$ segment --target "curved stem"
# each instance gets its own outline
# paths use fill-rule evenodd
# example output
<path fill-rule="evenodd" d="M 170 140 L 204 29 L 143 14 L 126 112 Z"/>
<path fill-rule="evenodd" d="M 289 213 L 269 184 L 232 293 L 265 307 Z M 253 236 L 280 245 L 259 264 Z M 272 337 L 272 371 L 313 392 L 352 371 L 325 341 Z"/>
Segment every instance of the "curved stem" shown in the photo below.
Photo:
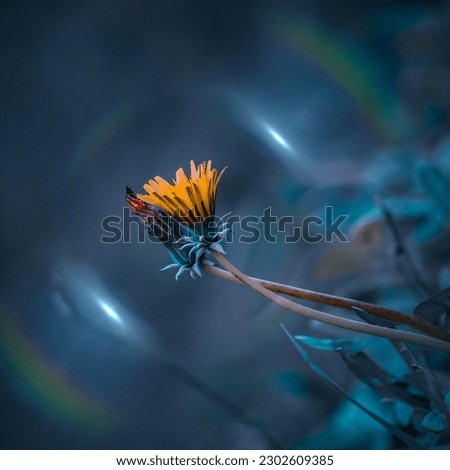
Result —
<path fill-rule="evenodd" d="M 248 278 L 258 283 L 270 291 L 288 295 L 292 297 L 332 306 L 338 308 L 351 309 L 355 307 L 359 308 L 377 317 L 389 320 L 395 323 L 407 325 L 442 340 L 450 341 L 450 333 L 421 318 L 410 316 L 400 312 L 384 307 L 361 301 L 299 288 L 279 283 L 252 277 Z M 206 265 L 202 268 L 209 273 L 226 280 L 239 283 L 241 281 L 232 274 L 215 266 Z"/>
<path fill-rule="evenodd" d="M 339 327 L 394 340 L 400 340 L 416 344 L 422 346 L 450 353 L 450 343 L 442 340 L 411 332 L 392 329 L 335 316 L 301 305 L 271 291 L 256 281 L 248 277 L 237 268 L 220 253 L 211 249 L 211 253 L 222 266 L 243 283 L 269 300 L 284 308 L 292 311 L 308 318 L 316 320 Z"/>

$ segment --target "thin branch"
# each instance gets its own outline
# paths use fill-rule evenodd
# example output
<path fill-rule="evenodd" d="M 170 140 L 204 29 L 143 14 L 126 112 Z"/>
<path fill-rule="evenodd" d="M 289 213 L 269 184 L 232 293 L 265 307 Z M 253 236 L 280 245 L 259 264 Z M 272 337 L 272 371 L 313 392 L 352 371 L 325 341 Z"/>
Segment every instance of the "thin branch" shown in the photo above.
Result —
<path fill-rule="evenodd" d="M 450 429 L 450 408 L 445 401 L 440 382 L 438 377 L 418 360 L 405 342 L 397 341 L 392 341 L 392 343 L 404 361 L 413 373 L 418 385 L 426 392 L 436 408 L 443 414 L 448 429 Z"/>
<path fill-rule="evenodd" d="M 315 363 L 306 351 L 295 339 L 288 331 L 283 324 L 280 325 L 294 346 L 311 368 L 315 372 L 344 397 L 389 431 L 398 438 L 408 445 L 412 449 L 420 448 L 421 449 L 426 449 L 418 440 L 417 442 L 406 433 L 397 427 L 391 424 L 363 405 L 363 404 L 356 400 L 348 393 L 331 377 L 321 368 Z"/>
<path fill-rule="evenodd" d="M 411 255 L 406 247 L 402 237 L 397 223 L 393 215 L 386 205 L 381 197 L 377 196 L 376 198 L 376 202 L 381 211 L 387 226 L 392 236 L 395 246 L 395 255 L 398 260 L 403 258 L 404 265 L 403 267 L 398 264 L 398 268 L 406 278 L 410 278 L 417 288 L 425 295 L 430 296 L 435 292 L 435 289 L 425 280 Z"/>
<path fill-rule="evenodd" d="M 450 343 L 442 340 L 411 332 L 387 328 L 375 325 L 368 324 L 328 314 L 299 304 L 277 294 L 271 291 L 255 280 L 248 277 L 237 268 L 220 253 L 214 250 L 210 250 L 212 254 L 221 265 L 244 284 L 269 300 L 284 308 L 309 318 L 339 327 L 372 335 L 379 336 L 395 340 L 401 340 L 445 352 L 450 353 Z"/>
<path fill-rule="evenodd" d="M 308 290 L 257 278 L 250 277 L 248 278 L 261 285 L 268 290 L 276 293 L 285 294 L 293 297 L 339 308 L 350 309 L 357 307 L 373 315 L 393 322 L 399 324 L 403 324 L 424 332 L 439 339 L 450 341 L 450 334 L 444 330 L 429 322 L 419 317 L 415 317 L 384 307 L 356 300 Z M 207 272 L 225 280 L 239 283 L 242 281 L 232 274 L 217 267 L 210 265 L 204 265 L 203 269 Z"/>

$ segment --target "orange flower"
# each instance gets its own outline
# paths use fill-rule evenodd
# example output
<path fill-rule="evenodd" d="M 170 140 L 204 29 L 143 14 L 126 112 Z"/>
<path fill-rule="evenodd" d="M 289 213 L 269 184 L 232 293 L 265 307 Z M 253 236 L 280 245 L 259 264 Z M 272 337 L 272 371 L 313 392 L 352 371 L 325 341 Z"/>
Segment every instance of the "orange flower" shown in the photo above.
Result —
<path fill-rule="evenodd" d="M 131 209 L 146 225 L 150 236 L 164 244 L 168 249 L 173 263 L 164 268 L 178 268 L 176 280 L 185 272 L 188 272 L 192 278 L 198 278 L 202 276 L 201 268 L 202 264 L 211 262 L 206 258 L 211 248 L 224 253 L 221 243 L 229 230 L 228 223 L 214 220 L 217 186 L 226 168 L 219 172 L 211 166 L 211 161 L 203 162 L 197 166 L 191 161 L 191 174 L 187 176 L 182 168 L 178 169 L 173 184 L 158 176 L 143 186 L 147 193 L 135 195 L 131 188 L 126 188 L 126 199 Z"/>
<path fill-rule="evenodd" d="M 217 186 L 226 168 L 222 169 L 219 174 L 218 170 L 211 167 L 211 160 L 204 162 L 196 166 L 191 159 L 190 165 L 191 173 L 188 177 L 182 168 L 178 168 L 173 184 L 158 176 L 157 176 L 144 185 L 147 194 L 137 194 L 139 199 L 162 209 L 170 215 L 176 218 L 180 221 L 193 225 L 215 215 L 215 206 Z"/>

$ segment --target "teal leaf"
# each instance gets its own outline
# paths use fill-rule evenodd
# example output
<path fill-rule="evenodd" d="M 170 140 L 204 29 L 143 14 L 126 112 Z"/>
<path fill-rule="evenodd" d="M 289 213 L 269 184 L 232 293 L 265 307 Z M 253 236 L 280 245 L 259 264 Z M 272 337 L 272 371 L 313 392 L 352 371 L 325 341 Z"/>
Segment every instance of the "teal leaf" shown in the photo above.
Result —
<path fill-rule="evenodd" d="M 395 403 L 395 414 L 400 425 L 404 427 L 408 426 L 410 422 L 414 412 L 414 408 L 408 404 L 401 401 L 399 401 Z"/>
<path fill-rule="evenodd" d="M 296 396 L 305 396 L 308 392 L 305 384 L 301 376 L 296 372 L 292 370 L 281 370 L 275 374 L 274 378 L 278 386 L 284 390 Z"/>
<path fill-rule="evenodd" d="M 448 286 L 450 285 L 450 267 L 443 267 L 439 275 L 439 283 L 441 287 Z"/>
<path fill-rule="evenodd" d="M 331 351 L 340 351 L 344 350 L 350 353 L 357 353 L 368 347 L 369 344 L 367 340 L 339 339 L 326 339 L 320 338 L 304 335 L 296 335 L 295 339 L 306 345 L 317 349 Z"/>
<path fill-rule="evenodd" d="M 408 403 L 416 408 L 428 409 L 428 399 L 424 397 L 420 390 L 411 385 L 411 375 L 401 376 L 393 375 L 373 361 L 369 356 L 362 352 L 351 355 L 341 352 L 342 357 L 349 370 L 360 380 L 370 387 L 382 394 L 384 398 L 391 400 L 401 400 Z"/>
<path fill-rule="evenodd" d="M 432 213 L 429 213 L 426 217 L 417 227 L 414 234 L 415 239 L 419 242 L 425 242 L 432 239 L 440 233 L 445 227 L 446 223 L 444 222 L 438 217 Z"/>
<path fill-rule="evenodd" d="M 444 416 L 440 412 L 436 410 L 432 410 L 426 415 L 422 421 L 422 424 L 427 430 L 435 432 L 439 432 L 448 428 L 445 422 Z"/>
<path fill-rule="evenodd" d="M 436 210 L 436 205 L 427 194 L 419 197 L 405 196 L 399 196 L 387 197 L 383 200 L 389 207 L 396 219 L 411 219 L 416 221 L 417 225 L 414 235 L 416 240 L 420 242 L 426 241 L 432 238 L 445 228 L 448 223 L 448 216 L 442 217 L 442 211 Z M 374 207 L 366 212 L 362 218 L 358 221 L 359 223 L 372 221 L 381 219 L 383 216 L 382 210 L 378 207 Z"/>
<path fill-rule="evenodd" d="M 439 324 L 440 326 L 445 328 L 450 322 L 450 287 L 446 288 L 420 303 L 414 308 L 414 316 L 420 317 L 432 323 Z"/>
<path fill-rule="evenodd" d="M 380 425 L 384 427 L 394 435 L 400 439 L 413 449 L 425 449 L 422 444 L 411 437 L 376 414 L 371 411 L 351 396 L 319 366 L 313 361 L 311 357 L 295 338 L 294 336 L 290 334 L 283 324 L 280 324 L 283 330 L 299 353 L 315 373 L 321 377 L 340 394 L 379 423 Z"/>
<path fill-rule="evenodd" d="M 439 167 L 444 173 L 445 174 L 450 174 L 450 137 L 448 137 L 443 140 L 437 160 L 437 163 Z"/>
<path fill-rule="evenodd" d="M 414 396 L 418 399 L 420 395 L 426 394 L 422 397 L 428 401 L 426 409 L 430 411 L 430 406 L 432 406 L 441 412 L 445 418 L 447 422 L 450 422 L 450 409 L 445 399 L 439 379 L 429 368 L 423 358 L 417 358 L 406 343 L 400 342 L 395 342 L 395 346 L 412 373 L 407 377 L 409 396 Z M 413 390 L 418 387 L 419 394 Z M 416 406 L 417 411 L 420 406 Z M 421 427 L 420 421 L 418 426 Z"/>
<path fill-rule="evenodd" d="M 433 207 L 432 203 L 424 197 L 398 196 L 391 197 L 386 197 L 384 201 L 396 218 L 420 219 L 428 216 Z M 381 216 L 381 212 L 378 208 L 378 211 Z"/>
<path fill-rule="evenodd" d="M 450 187 L 448 179 L 444 175 L 437 167 L 421 162 L 417 164 L 414 172 L 417 183 L 421 190 L 428 195 L 433 204 L 434 211 L 443 221 L 447 221 L 450 216 Z"/>
<path fill-rule="evenodd" d="M 445 393 L 444 400 L 448 407 L 449 406 L 450 408 L 450 390 Z"/>

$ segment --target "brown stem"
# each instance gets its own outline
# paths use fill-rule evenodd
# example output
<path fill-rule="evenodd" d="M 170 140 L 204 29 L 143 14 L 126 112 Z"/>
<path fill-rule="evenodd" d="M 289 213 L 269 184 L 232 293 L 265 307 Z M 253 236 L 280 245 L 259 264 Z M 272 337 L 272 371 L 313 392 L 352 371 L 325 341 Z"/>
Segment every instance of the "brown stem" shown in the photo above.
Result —
<path fill-rule="evenodd" d="M 409 342 L 422 346 L 450 353 L 450 342 L 445 341 L 429 336 L 413 332 L 390 328 L 386 327 L 358 321 L 327 313 L 307 307 L 269 290 L 260 283 L 248 277 L 236 267 L 220 253 L 214 250 L 209 251 L 215 258 L 226 270 L 237 278 L 244 284 L 267 299 L 273 302 L 281 307 L 308 318 L 346 329 L 382 337 L 393 340 L 397 340 Z"/>
<path fill-rule="evenodd" d="M 419 317 L 413 317 L 391 309 L 361 301 L 308 290 L 266 280 L 257 278 L 249 277 L 252 280 L 258 283 L 267 289 L 273 292 L 284 294 L 297 298 L 323 304 L 345 309 L 359 308 L 377 317 L 392 321 L 393 322 L 406 325 L 440 339 L 450 342 L 450 333 Z M 242 282 L 232 274 L 217 267 L 209 265 L 204 265 L 203 269 L 207 272 L 223 279 L 239 283 Z"/>

